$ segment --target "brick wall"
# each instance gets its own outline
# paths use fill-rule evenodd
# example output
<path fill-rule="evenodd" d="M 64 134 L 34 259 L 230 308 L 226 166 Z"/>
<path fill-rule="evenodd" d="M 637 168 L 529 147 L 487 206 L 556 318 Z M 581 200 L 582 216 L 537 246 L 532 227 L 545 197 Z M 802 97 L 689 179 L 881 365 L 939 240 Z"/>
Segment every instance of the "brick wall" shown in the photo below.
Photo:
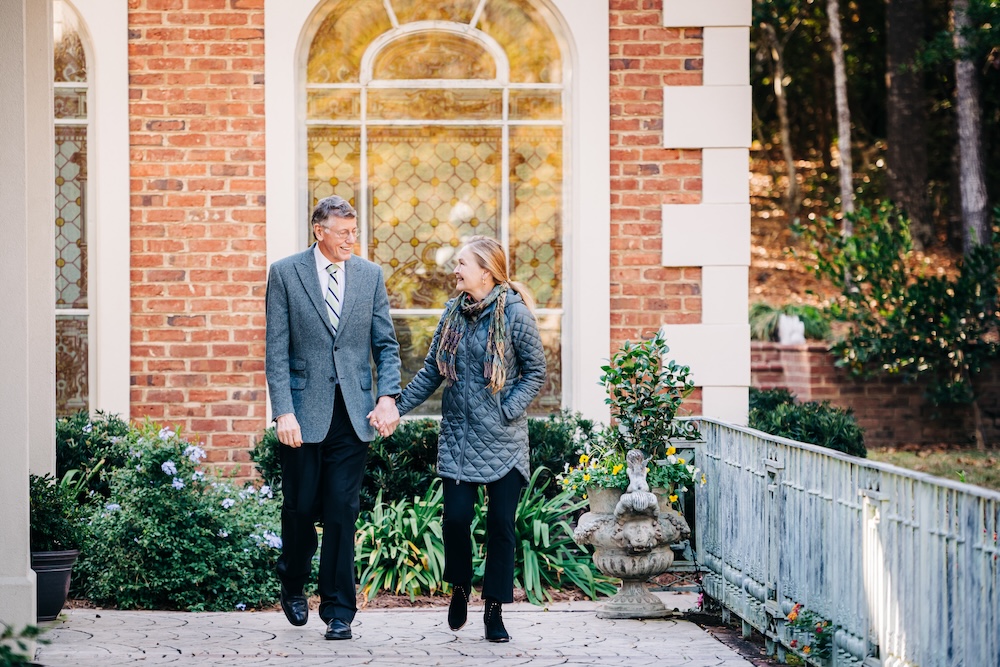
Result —
<path fill-rule="evenodd" d="M 149 417 L 182 426 L 188 435 L 204 441 L 209 459 L 224 470 L 249 475 L 247 446 L 265 426 L 264 335 L 265 246 L 264 205 L 263 0 L 129 0 L 129 25 L 131 208 L 131 405 L 133 418 Z"/>
<path fill-rule="evenodd" d="M 681 203 L 696 204 L 701 202 L 701 150 L 663 149 L 663 85 L 702 85 L 702 29 L 663 28 L 662 0 L 610 0 L 611 223 L 610 228 L 611 257 L 611 342 L 613 351 L 625 341 L 648 338 L 664 324 L 700 323 L 701 319 L 701 268 L 662 267 L 662 205 Z M 697 413 L 701 412 L 700 391 L 686 402 L 686 407 Z"/>
<path fill-rule="evenodd" d="M 754 342 L 752 346 L 751 380 L 752 386 L 764 389 L 779 387 L 787 388 L 803 401 L 829 401 L 835 405 L 852 408 L 859 423 L 865 430 L 866 443 L 870 448 L 914 444 L 940 444 L 963 445 L 971 444 L 972 423 L 970 410 L 964 409 L 935 410 L 923 398 L 924 387 L 919 384 L 907 384 L 898 379 L 881 378 L 862 381 L 853 378 L 834 365 L 834 360 L 824 344 L 782 345 L 776 343 Z M 977 382 L 987 443 L 1000 444 L 1000 368 L 995 367 Z"/>

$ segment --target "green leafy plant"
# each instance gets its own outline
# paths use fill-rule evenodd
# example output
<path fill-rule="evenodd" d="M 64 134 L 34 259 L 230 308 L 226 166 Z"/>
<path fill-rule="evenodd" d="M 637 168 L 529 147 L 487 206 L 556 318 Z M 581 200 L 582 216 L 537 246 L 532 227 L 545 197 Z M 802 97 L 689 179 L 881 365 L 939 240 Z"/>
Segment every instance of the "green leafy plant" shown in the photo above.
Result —
<path fill-rule="evenodd" d="M 891 207 L 884 206 L 874 211 L 862 209 L 852 217 L 855 229 L 854 236 L 841 236 L 837 223 L 828 220 L 800 228 L 816 252 L 815 273 L 839 289 L 841 294 L 828 308 L 833 317 L 848 324 L 849 333 L 831 347 L 838 364 L 859 378 L 883 375 L 926 381 L 928 399 L 933 404 L 966 404 L 972 408 L 975 440 L 980 449 L 985 447 L 980 409 L 973 379 L 993 362 L 1000 352 L 1000 235 L 974 248 L 959 264 L 957 276 L 926 275 L 910 255 L 911 249 L 908 221 Z"/>
<path fill-rule="evenodd" d="M 258 473 L 266 484 L 276 491 L 281 490 L 281 480 L 282 476 L 280 456 L 280 442 L 277 437 L 275 427 L 268 427 L 256 441 L 253 448 L 250 452 L 250 457 Z"/>
<path fill-rule="evenodd" d="M 563 469 L 564 462 L 572 459 L 583 450 L 587 443 L 592 441 L 595 437 L 593 421 L 584 418 L 578 414 L 564 409 L 561 413 L 544 418 L 533 418 L 528 420 L 528 431 L 530 454 L 530 462 L 532 470 L 540 470 L 540 482 L 539 486 L 548 497 L 553 497 L 562 491 L 560 486 L 551 482 L 555 473 Z"/>
<path fill-rule="evenodd" d="M 830 334 L 830 328 L 829 319 L 823 310 L 814 306 L 803 304 L 787 304 L 783 306 L 774 306 L 766 302 L 758 301 L 750 305 L 749 312 L 749 320 L 752 340 L 767 341 L 774 341 L 778 339 L 778 328 L 781 315 L 798 317 L 804 323 L 804 334 L 806 339 L 813 340 L 825 340 Z"/>
<path fill-rule="evenodd" d="M 71 416 L 56 421 L 56 476 L 61 479 L 71 471 L 78 471 L 79 479 L 86 482 L 85 488 L 81 488 L 81 497 L 92 491 L 106 498 L 110 493 L 106 477 L 112 471 L 124 466 L 127 462 L 121 455 L 121 449 L 114 446 L 129 433 L 129 423 L 118 416 L 99 411 L 92 417 L 85 411 L 80 411 Z"/>
<path fill-rule="evenodd" d="M 418 595 L 432 595 L 441 591 L 444 562 L 442 527 L 442 491 L 440 479 L 435 479 L 422 498 L 402 499 L 386 503 L 379 491 L 373 508 L 358 517 L 355 560 L 360 588 L 368 599 L 374 598 L 379 591 L 387 591 L 397 594 L 408 594 L 412 599 Z"/>
<path fill-rule="evenodd" d="M 748 423 L 750 427 L 770 434 L 825 447 L 864 458 L 867 452 L 864 442 L 864 433 L 854 417 L 852 410 L 831 406 L 828 401 L 799 403 L 794 402 L 794 394 L 784 389 L 763 391 L 752 388 Z"/>
<path fill-rule="evenodd" d="M 423 418 L 402 421 L 394 433 L 387 438 L 378 437 L 370 446 L 366 472 L 361 491 L 362 508 L 373 508 L 378 494 L 382 493 L 386 502 L 423 496 L 436 478 L 437 449 L 440 426 L 438 420 Z"/>
<path fill-rule="evenodd" d="M 600 573 L 593 564 L 590 553 L 575 543 L 570 522 L 585 506 L 585 501 L 574 501 L 572 492 L 564 491 L 549 499 L 543 490 L 550 483 L 543 479 L 539 468 L 533 474 L 522 494 L 516 511 L 515 528 L 515 586 L 523 588 L 529 602 L 539 605 L 551 599 L 547 589 L 563 590 L 569 585 L 577 587 L 592 599 L 613 594 L 617 588 L 615 581 Z M 485 571 L 486 517 L 488 510 L 482 490 L 472 530 L 476 546 L 474 557 L 474 581 L 480 581 Z"/>
<path fill-rule="evenodd" d="M 129 463 L 108 475 L 110 497 L 91 515 L 89 535 L 76 570 L 77 591 L 97 604 L 127 608 L 205 610 L 228 610 L 273 605 L 278 588 L 273 569 L 281 542 L 278 534 L 280 503 L 268 486 L 237 488 L 200 470 L 206 452 L 168 428 L 150 422 L 130 428 L 128 435 L 114 445 Z"/>
<path fill-rule="evenodd" d="M 606 404 L 610 405 L 613 424 L 603 436 L 610 447 L 620 452 L 637 449 L 654 459 L 662 459 L 671 439 L 697 440 L 699 434 L 696 422 L 674 420 L 685 397 L 693 391 L 694 386 L 690 378 L 690 368 L 664 358 L 669 349 L 664 338 L 658 332 L 652 339 L 635 344 L 627 341 L 611 358 L 609 364 L 601 367 L 602 375 L 600 380 L 607 392 Z"/>
<path fill-rule="evenodd" d="M 51 475 L 38 476 L 31 474 L 29 479 L 30 501 L 30 547 L 32 552 L 62 551 L 80 548 L 86 538 L 86 508 L 77 501 L 77 489 L 72 483 L 73 475 L 71 474 L 58 481 Z"/>
<path fill-rule="evenodd" d="M 829 621 L 811 611 L 804 609 L 801 604 L 795 604 L 792 610 L 786 617 L 787 625 L 791 630 L 792 638 L 789 642 L 789 647 L 805 656 L 809 656 L 822 660 L 830 659 L 832 652 L 833 636 L 836 629 Z"/>
<path fill-rule="evenodd" d="M 0 623 L 3 627 L 0 637 L 0 665 L 7 667 L 17 667 L 35 664 L 29 654 L 31 647 L 30 642 L 34 641 L 45 644 L 50 642 L 40 636 L 43 630 L 36 626 L 27 626 L 20 631 L 15 631 L 13 627 L 4 623 Z"/>

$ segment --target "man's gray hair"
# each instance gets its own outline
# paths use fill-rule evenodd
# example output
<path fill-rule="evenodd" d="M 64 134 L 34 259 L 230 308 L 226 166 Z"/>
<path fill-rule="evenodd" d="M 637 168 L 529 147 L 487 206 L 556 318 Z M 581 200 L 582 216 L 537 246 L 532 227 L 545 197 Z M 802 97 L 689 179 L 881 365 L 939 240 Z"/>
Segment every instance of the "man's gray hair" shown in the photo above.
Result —
<path fill-rule="evenodd" d="M 323 226 L 328 218 L 333 217 L 348 219 L 352 219 L 357 218 L 357 213 L 353 206 L 347 201 L 341 197 L 334 195 L 320 200 L 312 212 L 311 223 Z"/>

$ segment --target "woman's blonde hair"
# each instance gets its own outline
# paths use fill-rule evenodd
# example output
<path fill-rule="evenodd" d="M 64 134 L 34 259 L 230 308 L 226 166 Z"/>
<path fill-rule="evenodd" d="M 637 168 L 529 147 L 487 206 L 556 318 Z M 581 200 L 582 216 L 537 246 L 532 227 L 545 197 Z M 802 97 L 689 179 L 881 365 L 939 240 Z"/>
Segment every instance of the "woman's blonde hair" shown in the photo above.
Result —
<path fill-rule="evenodd" d="M 489 272 L 497 284 L 507 283 L 513 290 L 519 294 L 530 311 L 534 312 L 535 306 L 535 300 L 525 285 L 511 280 L 508 271 L 507 256 L 501 245 L 495 238 L 478 235 L 468 239 L 464 245 L 475 256 L 480 267 Z"/>

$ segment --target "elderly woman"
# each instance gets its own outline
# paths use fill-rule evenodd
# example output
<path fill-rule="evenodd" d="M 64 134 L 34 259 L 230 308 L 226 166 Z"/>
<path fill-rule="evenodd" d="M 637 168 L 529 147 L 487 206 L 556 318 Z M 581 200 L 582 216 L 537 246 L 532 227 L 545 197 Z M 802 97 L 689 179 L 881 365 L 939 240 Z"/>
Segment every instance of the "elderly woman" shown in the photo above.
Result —
<path fill-rule="evenodd" d="M 465 625 L 472 578 L 471 526 L 479 487 L 485 485 L 488 499 L 486 566 L 483 584 L 485 635 L 490 642 L 510 641 L 501 616 L 501 604 L 512 602 L 515 548 L 515 512 L 521 488 L 530 475 L 526 408 L 542 387 L 545 377 L 545 359 L 530 295 L 522 285 L 510 282 L 505 251 L 496 240 L 479 236 L 471 238 L 458 254 L 455 273 L 459 295 L 447 303 L 423 366 L 404 390 L 398 405 L 400 416 L 412 411 L 445 382 L 437 469 L 443 480 L 445 569 L 443 578 L 454 586 L 448 614 L 449 625 L 454 631 Z"/>

